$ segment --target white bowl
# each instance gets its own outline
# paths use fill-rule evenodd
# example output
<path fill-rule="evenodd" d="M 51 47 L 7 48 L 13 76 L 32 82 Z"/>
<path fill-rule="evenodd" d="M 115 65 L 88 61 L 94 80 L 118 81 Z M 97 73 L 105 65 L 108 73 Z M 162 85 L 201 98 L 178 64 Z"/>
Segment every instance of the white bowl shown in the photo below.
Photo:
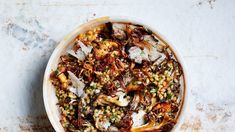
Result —
<path fill-rule="evenodd" d="M 184 84 L 181 88 L 182 88 L 182 98 L 183 98 L 181 106 L 181 110 L 178 115 L 179 119 L 178 117 L 177 123 L 178 122 L 174 127 L 173 131 L 180 126 L 176 125 L 183 119 L 181 118 L 185 107 L 186 95 L 186 85 L 187 79 L 186 77 L 185 66 L 183 63 L 182 58 L 180 58 L 179 54 L 173 46 L 167 42 L 166 41 L 155 29 L 144 24 L 139 21 L 135 21 L 137 20 L 132 18 L 132 19 L 120 17 L 100 17 L 102 18 L 95 19 L 84 24 L 83 24 L 67 35 L 58 45 L 53 52 L 50 58 L 45 71 L 43 85 L 43 95 L 45 108 L 49 119 L 55 131 L 59 132 L 63 132 L 64 130 L 60 122 L 60 113 L 57 105 L 56 105 L 58 101 L 56 96 L 55 94 L 55 90 L 53 86 L 49 80 L 49 76 L 52 70 L 55 70 L 59 61 L 60 56 L 62 55 L 74 40 L 79 34 L 88 30 L 100 24 L 102 24 L 108 22 L 130 22 L 135 24 L 139 24 L 149 28 L 150 29 L 163 41 L 167 43 L 174 52 L 175 56 L 182 66 L 183 70 Z"/>

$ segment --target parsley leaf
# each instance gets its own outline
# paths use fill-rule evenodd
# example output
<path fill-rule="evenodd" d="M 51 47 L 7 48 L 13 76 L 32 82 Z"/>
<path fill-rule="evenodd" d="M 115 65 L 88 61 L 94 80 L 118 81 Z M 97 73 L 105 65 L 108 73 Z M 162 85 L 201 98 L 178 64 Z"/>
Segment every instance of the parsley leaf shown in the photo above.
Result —
<path fill-rule="evenodd" d="M 156 88 L 154 88 L 150 90 L 150 93 L 155 93 L 159 90 Z"/>

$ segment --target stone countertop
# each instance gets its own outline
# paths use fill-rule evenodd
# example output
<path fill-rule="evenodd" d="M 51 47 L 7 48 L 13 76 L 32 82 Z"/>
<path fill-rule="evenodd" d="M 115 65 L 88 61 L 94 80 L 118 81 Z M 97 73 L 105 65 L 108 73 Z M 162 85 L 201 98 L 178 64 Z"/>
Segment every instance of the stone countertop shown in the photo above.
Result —
<path fill-rule="evenodd" d="M 48 60 L 54 48 L 61 39 L 79 25 L 97 17 L 104 16 L 129 16 L 143 20 L 147 24 L 156 28 L 166 39 L 170 41 L 181 55 L 187 67 L 188 81 L 188 98 L 182 123 L 177 131 L 226 131 L 230 132 L 235 131 L 235 85 L 234 81 L 235 77 L 235 51 L 235 0 L 183 0 L 179 1 L 167 0 L 105 0 L 94 1 L 90 0 L 85 0 L 81 1 L 75 0 L 6 0 L 1 0 L 0 3 L 0 70 L 0 91 L 0 105 L 1 109 L 0 116 L 0 131 L 54 131 L 48 120 L 45 112 L 42 95 L 42 86 L 43 74 Z"/>

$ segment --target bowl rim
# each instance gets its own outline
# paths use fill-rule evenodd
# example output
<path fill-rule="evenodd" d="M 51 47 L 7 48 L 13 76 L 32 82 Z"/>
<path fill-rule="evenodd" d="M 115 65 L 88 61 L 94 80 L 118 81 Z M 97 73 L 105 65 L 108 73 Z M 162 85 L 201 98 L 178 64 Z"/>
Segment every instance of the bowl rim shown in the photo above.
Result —
<path fill-rule="evenodd" d="M 173 52 L 174 55 L 181 65 L 183 73 L 183 78 L 184 84 L 183 95 L 179 113 L 177 115 L 177 121 L 172 131 L 176 130 L 179 126 L 179 125 L 182 121 L 183 120 L 187 102 L 187 95 L 188 78 L 186 70 L 187 68 L 185 62 L 180 54 L 172 43 L 171 43 L 161 34 L 149 23 L 147 21 L 138 19 L 139 18 L 135 18 L 128 16 L 103 16 L 105 17 L 100 17 L 89 21 L 83 24 L 82 24 L 66 35 L 58 44 L 51 55 L 46 67 L 44 75 L 43 84 L 43 100 L 47 115 L 55 131 L 64 131 L 64 130 L 59 120 L 58 121 L 59 117 L 58 116 L 56 120 L 55 118 L 55 114 L 51 108 L 50 107 L 51 104 L 49 102 L 48 91 L 47 89 L 50 82 L 49 80 L 49 76 L 52 69 L 53 62 L 61 55 L 63 50 L 65 50 L 73 41 L 77 36 L 78 34 L 98 25 L 107 22 L 124 22 L 142 25 L 152 30 L 157 36 L 162 41 L 168 45 Z M 58 113 L 58 108 L 57 111 Z"/>

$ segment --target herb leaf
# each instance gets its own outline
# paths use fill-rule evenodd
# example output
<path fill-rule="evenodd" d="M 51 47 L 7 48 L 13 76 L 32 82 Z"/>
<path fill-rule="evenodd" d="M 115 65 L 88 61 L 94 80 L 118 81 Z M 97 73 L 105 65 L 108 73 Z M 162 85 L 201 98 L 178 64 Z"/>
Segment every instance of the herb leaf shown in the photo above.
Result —
<path fill-rule="evenodd" d="M 117 116 L 114 112 L 114 114 L 112 114 L 111 118 L 111 122 L 115 122 L 116 118 L 117 120 Z"/>
<path fill-rule="evenodd" d="M 171 99 L 172 95 L 173 94 L 167 93 L 167 99 Z"/>
<path fill-rule="evenodd" d="M 155 93 L 159 90 L 155 88 L 154 88 L 150 90 L 150 93 Z"/>

